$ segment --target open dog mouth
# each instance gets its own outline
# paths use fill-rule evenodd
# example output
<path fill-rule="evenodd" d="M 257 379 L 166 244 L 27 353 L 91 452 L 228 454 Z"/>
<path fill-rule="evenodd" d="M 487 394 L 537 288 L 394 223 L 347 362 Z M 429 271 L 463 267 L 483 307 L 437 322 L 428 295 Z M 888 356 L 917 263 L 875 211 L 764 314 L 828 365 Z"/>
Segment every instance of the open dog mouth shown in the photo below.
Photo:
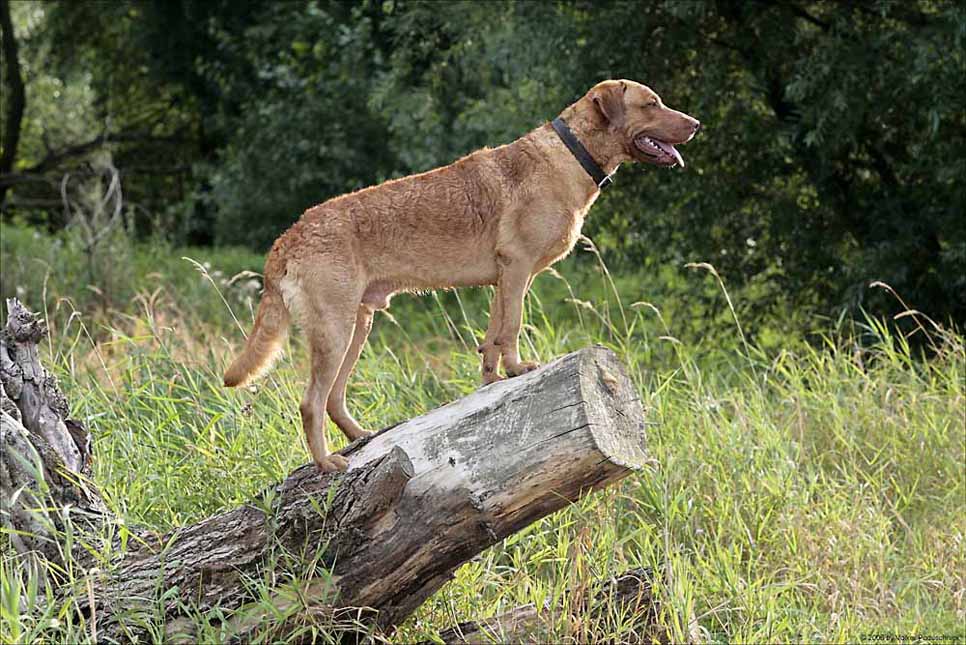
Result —
<path fill-rule="evenodd" d="M 645 161 L 659 165 L 673 166 L 677 165 L 683 168 L 685 165 L 683 158 L 674 145 L 665 142 L 642 134 L 635 137 L 634 142 L 635 147 L 646 157 Z"/>

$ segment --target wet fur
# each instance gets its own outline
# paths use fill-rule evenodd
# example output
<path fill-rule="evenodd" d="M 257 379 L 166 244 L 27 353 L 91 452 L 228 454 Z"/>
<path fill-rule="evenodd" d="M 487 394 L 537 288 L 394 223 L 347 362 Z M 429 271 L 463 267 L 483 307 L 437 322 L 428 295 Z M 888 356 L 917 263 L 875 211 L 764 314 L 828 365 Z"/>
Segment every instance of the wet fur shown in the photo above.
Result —
<path fill-rule="evenodd" d="M 480 347 L 484 384 L 497 380 L 500 361 L 509 377 L 532 370 L 537 364 L 520 361 L 518 346 L 524 296 L 534 276 L 572 251 L 587 212 L 599 194 L 598 188 L 547 123 L 506 146 L 479 150 L 445 167 L 391 181 L 332 199 L 310 209 L 274 243 L 266 261 L 264 291 L 252 332 L 243 351 L 225 373 L 226 386 L 242 385 L 267 369 L 279 348 L 290 320 L 297 322 L 307 337 L 311 360 L 311 377 L 300 407 L 307 444 L 318 467 L 325 471 L 345 469 L 345 458 L 328 453 L 323 430 L 326 411 L 350 440 L 368 435 L 348 412 L 345 401 L 345 384 L 367 338 L 375 310 L 387 308 L 393 293 L 469 286 L 496 285 L 488 329 Z M 629 81 L 604 81 L 560 114 L 605 172 L 612 173 L 622 161 L 647 161 L 632 142 L 641 131 L 671 143 L 686 143 L 697 129 L 697 120 L 665 107 L 648 87 Z"/>

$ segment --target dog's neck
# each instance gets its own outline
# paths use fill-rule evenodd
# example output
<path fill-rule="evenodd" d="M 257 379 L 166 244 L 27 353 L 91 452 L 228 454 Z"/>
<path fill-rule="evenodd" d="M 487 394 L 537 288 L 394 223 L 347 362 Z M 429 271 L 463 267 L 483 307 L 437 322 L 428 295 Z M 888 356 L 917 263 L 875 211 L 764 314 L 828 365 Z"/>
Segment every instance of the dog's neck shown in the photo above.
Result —
<path fill-rule="evenodd" d="M 632 160 L 624 145 L 614 133 L 609 130 L 605 121 L 594 111 L 588 116 L 588 110 L 578 102 L 568 107 L 560 115 L 580 142 L 605 173 L 609 175 L 613 173 L 622 162 Z"/>

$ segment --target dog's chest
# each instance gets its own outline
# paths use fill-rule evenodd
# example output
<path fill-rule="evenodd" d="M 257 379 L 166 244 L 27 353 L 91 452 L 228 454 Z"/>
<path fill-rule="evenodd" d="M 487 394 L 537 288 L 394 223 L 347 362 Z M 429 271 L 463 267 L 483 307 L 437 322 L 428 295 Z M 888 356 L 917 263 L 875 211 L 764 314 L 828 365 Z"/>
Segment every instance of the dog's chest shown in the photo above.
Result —
<path fill-rule="evenodd" d="M 589 206 L 573 211 L 558 218 L 547 232 L 548 234 L 545 248 L 540 263 L 545 267 L 568 255 L 574 247 L 580 235 L 586 213 Z"/>

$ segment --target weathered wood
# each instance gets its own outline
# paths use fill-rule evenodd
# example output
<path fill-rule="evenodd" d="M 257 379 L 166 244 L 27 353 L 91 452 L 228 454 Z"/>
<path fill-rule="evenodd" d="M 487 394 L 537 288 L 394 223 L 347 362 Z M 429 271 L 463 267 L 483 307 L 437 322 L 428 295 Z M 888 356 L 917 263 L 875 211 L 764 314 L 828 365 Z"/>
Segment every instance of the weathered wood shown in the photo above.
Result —
<path fill-rule="evenodd" d="M 46 326 L 13 298 L 7 301 L 8 320 L 0 335 L 0 479 L 3 504 L 0 516 L 14 547 L 22 554 L 35 553 L 60 564 L 62 555 L 57 539 L 68 520 L 89 527 L 99 526 L 108 512 L 97 489 L 89 482 L 91 449 L 90 437 L 81 423 L 68 418 L 68 405 L 54 378 L 40 363 L 37 344 L 47 334 Z"/>
<path fill-rule="evenodd" d="M 331 614 L 390 631 L 449 579 L 457 567 L 477 553 L 584 494 L 615 482 L 646 462 L 642 408 L 632 384 L 613 352 L 598 347 L 567 355 L 534 372 L 487 386 L 460 400 L 383 431 L 342 451 L 350 463 L 347 473 L 321 476 L 312 466 L 303 466 L 247 505 L 157 538 L 136 539 L 120 561 L 92 572 L 83 582 L 88 593 L 77 594 L 82 612 L 95 616 L 100 634 L 115 636 L 138 622 L 136 614 L 156 603 L 158 590 L 177 590 L 165 596 L 170 634 L 187 630 L 191 622 L 178 618 L 187 607 L 200 612 L 216 607 L 239 611 L 229 621 L 240 638 L 259 624 L 246 605 L 245 580 L 279 567 L 295 567 L 299 596 L 318 608 L 342 609 Z M 28 356 L 29 370 L 9 368 L 5 357 L 2 382 L 10 393 L 8 381 L 21 388 L 10 398 L 20 412 L 37 409 L 33 401 L 45 401 L 42 426 L 55 435 L 41 440 L 35 431 L 17 432 L 14 414 L 4 416 L 4 468 L 19 462 L 35 446 L 48 479 L 67 471 L 82 472 L 88 455 L 72 438 L 63 418 L 67 410 L 37 371 L 36 350 L 5 342 L 3 353 L 15 367 Z M 95 490 L 45 486 L 48 502 L 67 504 L 81 498 L 94 515 L 105 513 Z M 11 467 L 10 487 L 4 478 L 4 501 L 30 487 L 29 471 Z M 288 603 L 285 589 L 278 589 L 278 604 Z M 47 393 L 34 397 L 21 382 Z M 36 344 L 41 332 L 34 332 L 23 342 Z M 16 548 L 37 548 L 26 541 Z"/>
<path fill-rule="evenodd" d="M 400 425 L 346 451 L 352 469 L 379 457 L 393 446 L 403 449 L 413 463 L 414 475 L 381 531 L 371 536 L 364 558 L 337 569 L 349 605 L 378 607 L 380 625 L 398 624 L 449 578 L 457 566 L 480 551 L 587 493 L 618 480 L 646 462 L 642 408 L 634 387 L 613 352 L 599 347 L 567 355 L 536 371 L 484 387 L 476 393 Z"/>

